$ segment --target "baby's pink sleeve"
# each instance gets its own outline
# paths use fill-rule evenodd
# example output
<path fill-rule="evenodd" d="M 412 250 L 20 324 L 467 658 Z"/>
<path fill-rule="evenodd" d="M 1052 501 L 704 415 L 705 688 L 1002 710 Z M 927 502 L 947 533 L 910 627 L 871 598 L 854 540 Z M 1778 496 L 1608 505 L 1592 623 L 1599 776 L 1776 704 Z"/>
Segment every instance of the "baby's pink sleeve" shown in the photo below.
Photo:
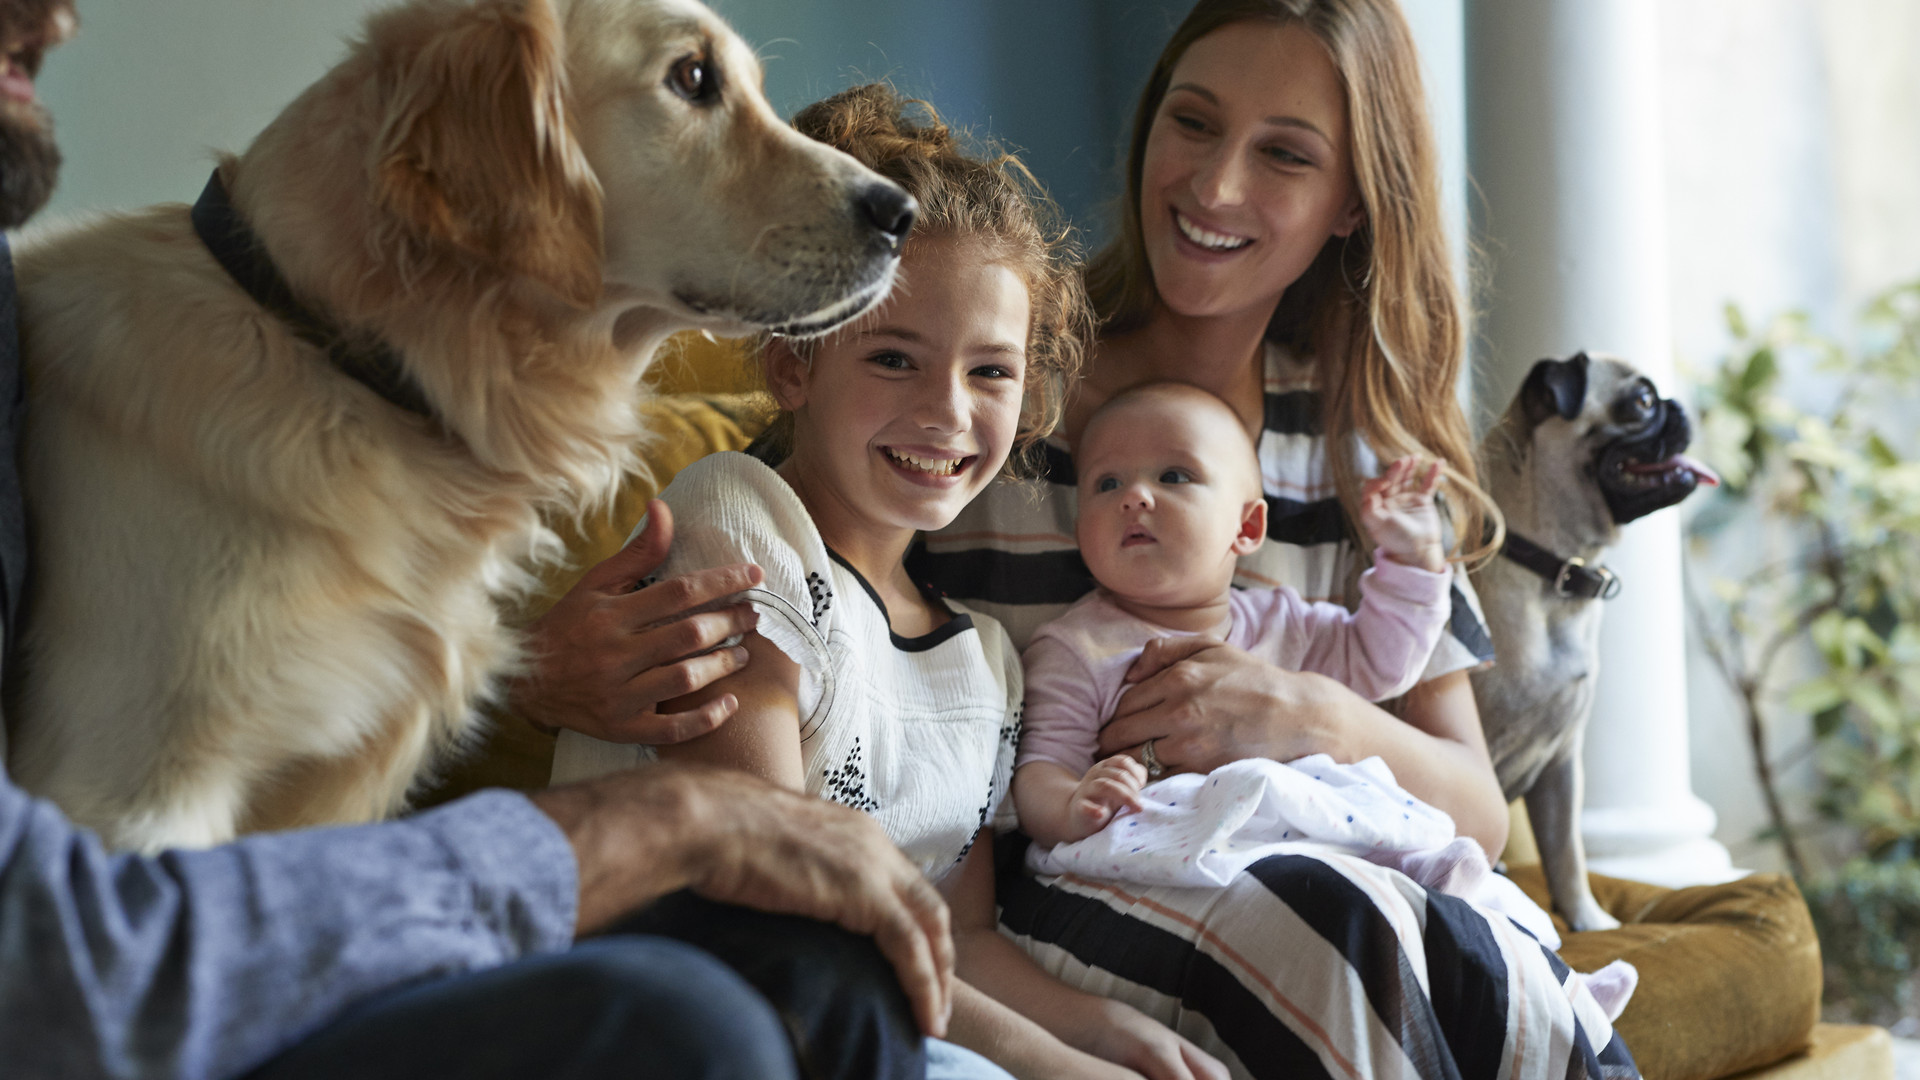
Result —
<path fill-rule="evenodd" d="M 1093 765 L 1098 749 L 1098 733 L 1103 721 L 1099 688 L 1082 657 L 1060 638 L 1047 633 L 1044 627 L 1033 638 L 1022 656 L 1025 675 L 1025 693 L 1021 737 L 1015 770 L 1033 761 L 1049 761 L 1080 775 Z"/>
<path fill-rule="evenodd" d="M 1376 551 L 1374 566 L 1360 577 L 1361 603 L 1354 613 L 1335 603 L 1307 603 L 1290 590 L 1285 590 L 1298 631 L 1307 636 L 1307 646 L 1300 668 L 1336 679 L 1372 702 L 1400 696 L 1417 683 L 1444 629 L 1451 610 L 1449 599 L 1450 573 L 1436 573 L 1391 561 Z"/>

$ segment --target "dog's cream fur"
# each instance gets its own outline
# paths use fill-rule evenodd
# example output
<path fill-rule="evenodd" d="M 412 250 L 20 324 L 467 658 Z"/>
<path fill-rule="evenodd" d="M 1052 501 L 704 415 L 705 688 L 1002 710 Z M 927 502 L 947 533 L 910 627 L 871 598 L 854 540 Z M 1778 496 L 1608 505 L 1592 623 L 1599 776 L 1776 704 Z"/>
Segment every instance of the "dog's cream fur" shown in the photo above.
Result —
<path fill-rule="evenodd" d="M 771 324 L 818 330 L 866 309 L 888 289 L 897 260 L 852 203 L 880 178 L 781 124 L 760 95 L 756 59 L 711 13 L 691 0 L 417 0 L 375 17 L 349 55 L 222 169 L 235 204 L 302 301 L 397 348 L 441 420 L 427 425 L 349 380 L 239 289 L 195 238 L 184 205 L 163 206 L 28 240 L 18 256 L 29 398 L 23 457 L 35 558 L 24 658 L 8 704 L 13 776 L 119 846 L 208 845 L 243 831 L 377 818 L 397 810 L 416 774 L 471 733 L 474 706 L 519 658 L 495 602 L 528 584 L 528 562 L 559 553 L 542 511 L 580 512 L 608 497 L 632 462 L 640 374 L 667 334 L 694 326 L 738 334 Z M 718 95 L 690 102 L 670 82 L 676 62 L 706 56 Z"/>
<path fill-rule="evenodd" d="M 1507 799 L 1524 797 L 1553 904 L 1575 931 L 1614 929 L 1620 922 L 1592 897 L 1580 824 L 1584 780 L 1581 753 L 1601 671 L 1599 641 L 1605 601 L 1560 595 L 1536 572 L 1506 558 L 1494 558 L 1475 571 L 1474 579 L 1499 661 L 1471 675 L 1492 763 Z M 1563 558 L 1576 556 L 1595 567 L 1620 537 L 1622 527 L 1601 483 L 1603 454 L 1611 448 L 1646 444 L 1650 433 L 1667 431 L 1665 424 L 1652 429 L 1618 409 L 1641 392 L 1658 395 L 1649 381 L 1626 360 L 1580 355 L 1569 361 L 1543 361 L 1480 445 L 1481 480 L 1503 513 L 1508 529 Z M 1581 375 L 1564 412 L 1529 395 L 1547 385 L 1537 381 L 1545 371 L 1576 366 Z M 1678 502 L 1693 490 L 1691 479 L 1684 487 L 1668 486 L 1658 508 Z M 1689 431 L 1681 405 L 1666 401 L 1682 432 Z M 1667 450 L 1676 454 L 1686 446 L 1684 433 Z"/>

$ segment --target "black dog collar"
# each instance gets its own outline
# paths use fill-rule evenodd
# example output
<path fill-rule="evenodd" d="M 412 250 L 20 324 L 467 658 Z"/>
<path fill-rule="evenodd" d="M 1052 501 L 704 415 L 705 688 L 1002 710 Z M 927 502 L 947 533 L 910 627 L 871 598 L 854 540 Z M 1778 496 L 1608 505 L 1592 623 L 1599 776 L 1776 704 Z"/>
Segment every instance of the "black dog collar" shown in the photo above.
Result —
<path fill-rule="evenodd" d="M 355 340 L 330 320 L 301 304 L 265 253 L 254 233 L 233 207 L 217 168 L 190 214 L 196 233 L 221 266 L 254 300 L 288 326 L 301 339 L 323 350 L 336 367 L 394 406 L 432 421 L 437 419 L 421 388 L 406 373 L 398 353 L 381 341 L 364 337 Z"/>
<path fill-rule="evenodd" d="M 1610 600 L 1619 594 L 1621 579 L 1604 565 L 1590 566 L 1578 556 L 1563 559 L 1554 553 L 1508 530 L 1501 554 L 1545 579 L 1556 595 L 1569 598 Z"/>

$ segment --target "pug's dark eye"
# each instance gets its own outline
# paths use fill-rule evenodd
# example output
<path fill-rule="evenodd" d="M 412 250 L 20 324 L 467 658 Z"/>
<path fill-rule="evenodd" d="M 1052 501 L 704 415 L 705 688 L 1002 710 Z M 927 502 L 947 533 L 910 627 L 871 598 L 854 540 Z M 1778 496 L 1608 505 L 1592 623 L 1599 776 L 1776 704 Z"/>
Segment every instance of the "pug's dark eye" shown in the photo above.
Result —
<path fill-rule="evenodd" d="M 670 70 L 667 83 L 676 94 L 684 99 L 697 104 L 708 104 L 718 96 L 718 74 L 705 56 L 691 55 L 678 60 Z"/>
<path fill-rule="evenodd" d="M 1615 409 L 1621 421 L 1632 421 L 1645 420 L 1655 412 L 1658 404 L 1658 396 L 1651 386 L 1643 384 L 1636 388 L 1632 396 Z"/>

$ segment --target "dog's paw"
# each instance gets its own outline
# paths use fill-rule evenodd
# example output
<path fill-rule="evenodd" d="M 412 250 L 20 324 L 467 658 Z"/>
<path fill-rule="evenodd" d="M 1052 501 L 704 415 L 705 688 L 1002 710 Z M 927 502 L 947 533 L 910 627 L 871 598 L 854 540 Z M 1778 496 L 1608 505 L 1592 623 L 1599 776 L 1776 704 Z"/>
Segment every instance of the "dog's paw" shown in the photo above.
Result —
<path fill-rule="evenodd" d="M 1622 925 L 1620 921 L 1603 910 L 1591 897 L 1587 897 L 1578 905 L 1577 909 L 1569 919 L 1569 925 L 1574 932 L 1581 932 L 1618 929 Z"/>

